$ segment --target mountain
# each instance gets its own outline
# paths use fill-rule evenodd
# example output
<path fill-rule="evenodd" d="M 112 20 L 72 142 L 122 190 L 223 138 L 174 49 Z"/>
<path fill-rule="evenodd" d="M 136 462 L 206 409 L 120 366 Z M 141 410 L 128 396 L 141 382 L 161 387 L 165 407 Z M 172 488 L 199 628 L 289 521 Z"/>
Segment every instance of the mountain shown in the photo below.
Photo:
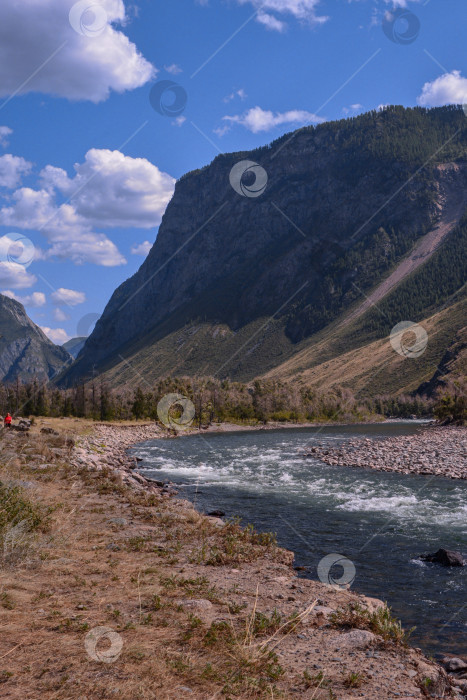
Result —
<path fill-rule="evenodd" d="M 61 347 L 54 345 L 46 336 L 39 327 L 30 320 L 21 304 L 7 296 L 0 295 L 0 380 L 6 383 L 10 383 L 18 379 L 23 382 L 31 381 L 35 378 L 40 381 L 45 381 L 56 376 L 72 359 L 69 353 Z"/>
<path fill-rule="evenodd" d="M 62 345 L 62 346 L 75 360 L 78 355 L 83 347 L 86 341 L 86 337 L 76 337 L 71 339 Z"/>
<path fill-rule="evenodd" d="M 89 378 L 94 369 L 104 373 L 113 384 L 144 384 L 166 374 L 212 375 L 247 381 L 259 376 L 284 376 L 295 380 L 313 376 L 312 369 L 322 365 L 355 350 L 353 365 L 373 366 L 378 342 L 394 363 L 405 363 L 403 374 L 378 367 L 378 380 L 353 381 L 359 372 L 328 367 L 335 380 L 371 393 L 382 388 L 395 391 L 429 381 L 446 351 L 465 321 L 463 287 L 466 279 L 467 121 L 461 106 L 433 109 L 393 107 L 349 119 L 301 129 L 255 151 L 219 155 L 209 166 L 181 177 L 163 218 L 155 244 L 138 272 L 116 290 L 74 365 L 60 378 L 63 386 Z M 403 320 L 434 323 L 441 313 L 443 332 L 422 357 L 409 362 L 392 350 L 388 340 L 392 327 Z M 236 164 L 244 160 L 259 164 L 257 188 L 267 180 L 267 188 L 248 197 L 254 187 L 247 174 L 235 191 L 230 182 Z"/>

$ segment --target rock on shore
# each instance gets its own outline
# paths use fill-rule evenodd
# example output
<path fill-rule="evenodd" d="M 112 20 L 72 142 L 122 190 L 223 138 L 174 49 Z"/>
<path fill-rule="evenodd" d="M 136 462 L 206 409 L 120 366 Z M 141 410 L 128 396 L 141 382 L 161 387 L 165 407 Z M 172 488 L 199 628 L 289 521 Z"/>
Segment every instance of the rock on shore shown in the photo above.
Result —
<path fill-rule="evenodd" d="M 155 423 L 137 426 L 111 426 L 103 424 L 95 425 L 91 436 L 80 437 L 72 452 L 70 461 L 73 466 L 80 468 L 87 468 L 100 470 L 105 469 L 112 469 L 121 475 L 124 484 L 139 489 L 160 489 L 160 485 L 133 471 L 137 465 L 137 460 L 127 454 L 127 449 L 136 443 L 167 436 L 166 432 Z"/>
<path fill-rule="evenodd" d="M 332 448 L 324 444 L 313 445 L 306 449 L 303 456 L 315 458 L 330 465 L 373 469 L 383 471 L 409 474 L 436 475 L 456 479 L 467 479 L 467 427 L 428 427 L 414 435 L 393 437 L 379 440 L 366 439 L 353 439 L 339 447 Z"/>
<path fill-rule="evenodd" d="M 258 630 L 250 645 L 241 644 L 241 652 L 256 655 L 259 643 L 274 652 L 282 674 L 277 680 L 279 697 L 299 697 L 304 700 L 326 700 L 332 696 L 341 700 L 384 700 L 432 697 L 467 698 L 465 658 L 445 658 L 444 668 L 426 658 L 420 650 L 385 639 L 383 627 L 369 628 L 364 619 L 360 624 L 339 624 L 333 617 L 351 603 L 372 614 L 384 604 L 380 600 L 297 576 L 292 567 L 293 553 L 275 546 L 248 545 L 228 523 L 198 514 L 189 502 L 169 497 L 172 493 L 135 473 L 136 460 L 125 453 L 133 443 L 168 435 L 154 424 L 133 426 L 94 425 L 90 434 L 83 435 L 55 419 L 53 433 L 40 431 L 42 423 L 31 434 L 5 431 L 0 442 L 1 480 L 27 489 L 37 503 L 56 504 L 56 516 L 31 550 L 38 562 L 19 560 L 20 566 L 9 565 L 2 570 L 3 603 L 0 607 L 0 658 L 5 659 L 0 681 L 4 697 L 108 697 L 108 691 L 134 698 L 143 686 L 150 697 L 178 698 L 183 687 L 193 700 L 219 695 L 225 682 L 222 675 L 215 691 L 205 692 L 211 681 L 202 675 L 212 662 L 223 673 L 231 670 L 232 646 L 208 647 L 202 639 L 232 628 L 240 640 L 246 629 L 255 629 L 251 620 L 282 625 L 274 632 Z M 104 623 L 122 639 L 123 653 L 113 669 L 103 669 L 85 652 L 88 630 Z M 182 677 L 172 661 L 185 657 L 189 643 L 201 662 Z M 109 481 L 107 471 L 121 476 L 128 489 L 98 489 Z M 205 560 L 205 548 L 227 554 L 223 564 Z M 285 632 L 283 623 L 300 622 Z M 143 491 L 153 491 L 148 499 Z"/>
<path fill-rule="evenodd" d="M 428 660 L 419 649 L 399 647 L 386 643 L 377 635 L 365 629 L 337 630 L 330 623 L 330 619 L 338 608 L 351 602 L 358 603 L 370 613 L 383 605 L 382 601 L 344 590 L 340 591 L 311 580 L 296 578 L 292 572 L 293 554 L 282 550 L 291 556 L 289 563 L 265 562 L 258 568 L 258 561 L 240 568 L 215 567 L 208 571 L 203 567 L 185 564 L 182 570 L 194 577 L 209 573 L 210 584 L 240 586 L 238 602 L 248 607 L 247 601 L 251 598 L 255 603 L 280 613 L 286 619 L 304 609 L 314 598 L 316 603 L 308 619 L 304 622 L 299 634 L 291 635 L 278 652 L 279 661 L 298 677 L 303 673 L 303 664 L 309 664 L 313 656 L 312 669 L 324 669 L 329 676 L 345 667 L 359 670 L 358 676 L 364 678 L 364 685 L 357 694 L 368 699 L 399 697 L 403 700 L 423 697 L 426 684 L 440 697 L 467 698 L 464 663 L 462 659 L 445 659 L 442 666 Z M 93 469 L 112 469 L 121 474 L 124 483 L 137 489 L 152 489 L 169 498 L 174 492 L 133 472 L 138 462 L 127 454 L 128 447 L 146 440 L 168 437 L 167 432 L 155 424 L 140 426 L 119 426 L 95 425 L 91 436 L 81 437 L 72 451 L 71 461 L 75 466 Z M 214 604 L 204 599 L 178 600 L 178 604 L 189 613 L 195 614 L 206 624 L 219 619 Z M 455 450 L 459 443 L 465 441 L 465 430 L 463 436 L 458 432 L 448 437 L 449 448 Z M 446 442 L 447 433 L 443 430 L 430 432 L 430 438 Z M 329 458 L 329 463 L 336 463 L 329 450 L 323 451 L 323 457 Z M 350 700 L 355 694 L 350 690 L 339 699 Z M 193 508 L 187 501 L 178 501 L 177 506 Z M 306 697 L 314 698 L 317 689 L 312 687 Z M 418 438 L 417 447 L 426 444 L 426 438 Z M 385 446 L 380 455 L 385 455 L 392 449 Z M 359 441 L 368 452 L 368 441 Z M 400 450 L 406 449 L 405 444 L 399 444 Z M 399 443 L 406 439 L 394 439 Z"/>

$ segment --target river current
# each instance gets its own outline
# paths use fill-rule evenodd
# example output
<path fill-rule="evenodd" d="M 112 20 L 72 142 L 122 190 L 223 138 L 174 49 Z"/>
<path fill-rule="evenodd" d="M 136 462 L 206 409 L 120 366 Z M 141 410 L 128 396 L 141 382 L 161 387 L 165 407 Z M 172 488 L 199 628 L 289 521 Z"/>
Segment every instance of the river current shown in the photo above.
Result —
<path fill-rule="evenodd" d="M 227 517 L 240 516 L 244 523 L 253 523 L 258 530 L 275 532 L 280 545 L 295 552 L 295 565 L 307 567 L 300 575 L 318 579 L 318 564 L 327 554 L 338 553 L 352 561 L 356 572 L 351 589 L 386 600 L 406 628 L 417 627 L 411 639 L 426 652 L 437 656 L 446 652 L 467 653 L 467 605 L 466 600 L 467 568 L 446 568 L 421 561 L 419 554 L 435 551 L 440 547 L 459 550 L 467 556 L 467 483 L 438 477 L 415 476 L 325 465 L 320 460 L 302 457 L 302 450 L 315 442 L 337 445 L 355 437 L 366 437 L 377 440 L 393 435 L 408 435 L 420 429 L 419 423 L 396 423 L 385 424 L 202 434 L 145 442 L 133 448 L 132 453 L 142 458 L 140 473 L 151 478 L 176 482 L 181 496 L 196 502 L 197 508 L 203 511 L 222 509 Z"/>

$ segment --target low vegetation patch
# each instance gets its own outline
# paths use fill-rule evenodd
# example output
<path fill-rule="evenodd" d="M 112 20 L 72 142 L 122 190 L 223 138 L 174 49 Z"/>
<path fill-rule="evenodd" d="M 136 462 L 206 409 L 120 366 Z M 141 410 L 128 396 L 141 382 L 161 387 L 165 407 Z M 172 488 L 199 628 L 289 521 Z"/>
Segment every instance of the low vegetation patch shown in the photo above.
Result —
<path fill-rule="evenodd" d="M 364 608 L 359 603 L 352 603 L 335 611 L 330 617 L 330 621 L 333 626 L 341 628 L 344 627 L 368 630 L 381 637 L 386 642 L 392 642 L 406 646 L 413 629 L 409 630 L 408 632 L 404 631 L 400 621 L 393 617 L 391 612 L 387 605 L 381 606 L 376 611 L 371 612 Z"/>
<path fill-rule="evenodd" d="M 206 577 L 185 578 L 173 575 L 166 577 L 160 577 L 160 585 L 168 591 L 182 591 L 187 597 L 192 598 L 200 597 L 214 603 L 222 602 L 219 594 L 215 587 L 211 585 Z"/>
<path fill-rule="evenodd" d="M 211 566 L 222 566 L 228 564 L 237 564 L 254 560 L 268 552 L 273 554 L 278 548 L 275 533 L 261 533 L 256 531 L 253 525 L 242 526 L 238 518 L 227 522 L 215 537 L 208 537 L 201 547 L 193 550 L 191 557 L 193 561 Z"/>
<path fill-rule="evenodd" d="M 355 672 L 349 672 L 345 677 L 343 683 L 346 688 L 358 688 L 362 686 L 366 677 L 363 673 Z"/>
<path fill-rule="evenodd" d="M 29 550 L 34 532 L 40 528 L 45 526 L 51 509 L 42 508 L 27 498 L 21 487 L 0 482 L 0 557 L 7 561 L 20 558 Z"/>
<path fill-rule="evenodd" d="M 47 436 L 39 451 L 38 435 L 12 432 L 0 439 L 0 557 L 10 541 L 18 553 L 20 544 L 29 538 L 34 544 L 34 571 L 24 565 L 24 558 L 14 557 L 0 571 L 0 686 L 7 697 L 37 697 L 72 700 L 88 697 L 164 698 L 192 693 L 192 697 L 256 700 L 289 699 L 302 696 L 316 700 L 329 700 L 345 695 L 344 687 L 357 694 L 361 683 L 368 694 L 372 681 L 359 664 L 331 668 L 317 654 L 321 633 L 334 637 L 334 630 L 303 624 L 314 608 L 315 586 L 289 597 L 286 568 L 275 563 L 290 565 L 289 553 L 278 548 L 273 533 L 260 533 L 234 519 L 225 523 L 201 516 L 162 493 L 130 490 L 109 470 L 94 471 L 66 464 L 62 450 L 48 448 L 47 439 L 58 441 L 57 436 Z M 404 633 L 388 611 L 371 615 L 357 606 L 337 610 L 334 626 L 363 627 L 394 640 Z M 86 645 L 90 633 L 96 628 L 108 627 L 122 645 L 121 655 L 112 664 L 102 664 L 90 655 Z M 312 654 L 295 665 L 297 651 L 304 648 Z M 269 594 L 268 581 L 274 581 L 274 600 Z M 276 577 L 276 573 L 285 573 L 283 584 Z M 229 566 L 242 562 L 235 573 Z M 98 650 L 107 650 L 106 638 Z M 226 562 L 226 570 L 215 568 Z M 52 424 L 60 430 L 59 419 Z M 13 453 L 17 463 L 8 461 Z"/>
<path fill-rule="evenodd" d="M 39 527 L 43 521 L 43 515 L 38 507 L 30 501 L 24 497 L 22 489 L 17 486 L 11 486 L 0 482 L 0 534 L 8 527 L 16 525 L 20 522 L 26 521 L 31 529 Z"/>

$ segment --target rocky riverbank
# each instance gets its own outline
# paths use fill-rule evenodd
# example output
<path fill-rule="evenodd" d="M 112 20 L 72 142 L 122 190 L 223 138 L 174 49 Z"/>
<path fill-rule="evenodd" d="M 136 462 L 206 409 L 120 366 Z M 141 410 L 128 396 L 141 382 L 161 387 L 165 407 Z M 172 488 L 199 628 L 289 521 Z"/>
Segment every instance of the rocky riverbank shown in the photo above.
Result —
<path fill-rule="evenodd" d="M 130 457 L 127 452 L 128 448 L 135 444 L 148 440 L 168 437 L 168 433 L 155 423 L 143 425 L 114 426 L 103 424 L 93 426 L 92 434 L 79 437 L 70 456 L 71 465 L 78 468 L 86 467 L 92 469 L 101 470 L 110 468 L 119 475 L 124 485 L 134 488 L 156 490 L 157 483 L 149 480 L 136 472 L 137 461 L 134 457 Z"/>
<path fill-rule="evenodd" d="M 440 427 L 428 426 L 415 435 L 392 437 L 379 440 L 363 439 L 353 439 L 341 446 L 333 448 L 323 443 L 312 445 L 304 451 L 304 456 L 318 459 L 330 465 L 374 469 L 379 471 L 396 472 L 407 474 L 433 475 L 456 479 L 467 479 L 467 427 Z"/>
<path fill-rule="evenodd" d="M 197 513 L 189 502 L 174 498 L 171 489 L 146 480 L 135 472 L 136 462 L 125 453 L 133 443 L 168 435 L 155 425 L 111 426 L 49 419 L 32 427 L 30 433 L 9 432 L 0 436 L 0 486 L 17 489 L 23 503 L 49 515 L 29 541 L 24 528 L 12 538 L 12 529 L 0 550 L 0 695 L 9 699 L 38 698 L 61 700 L 114 697 L 166 700 L 220 698 L 303 698 L 307 700 L 350 700 L 356 697 L 375 700 L 433 697 L 461 698 L 466 691 L 463 659 L 449 660 L 452 676 L 418 650 L 404 645 L 402 631 L 379 600 L 296 576 L 292 553 L 277 547 L 272 536 Z M 109 652 L 96 646 L 100 633 L 112 643 Z"/>
<path fill-rule="evenodd" d="M 381 653 L 370 650 L 377 636 L 367 630 L 341 630 L 341 638 L 331 642 L 335 652 L 342 656 L 331 656 L 330 642 L 326 638 L 326 629 L 336 610 L 353 605 L 361 606 L 368 611 L 375 611 L 383 606 L 383 602 L 348 591 L 331 589 L 321 584 L 302 579 L 295 579 L 290 570 L 285 576 L 283 564 L 277 563 L 266 576 L 261 577 L 263 592 L 255 604 L 261 601 L 271 609 L 271 601 L 281 617 L 292 614 L 301 614 L 312 596 L 320 596 L 304 627 L 319 627 L 320 633 L 315 630 L 313 635 L 302 634 L 288 640 L 279 654 L 293 666 L 297 665 L 297 656 L 302 652 L 307 662 L 311 652 L 297 640 L 313 636 L 313 643 L 318 646 L 325 644 L 317 660 L 325 663 L 328 668 L 334 664 L 353 662 L 358 669 L 368 666 L 368 659 L 381 659 Z M 146 440 L 168 437 L 168 432 L 155 425 L 124 428 L 114 426 L 98 425 L 94 429 L 92 438 L 86 439 L 77 450 L 89 455 L 98 445 L 103 452 L 103 457 L 93 459 L 94 464 L 105 466 L 111 464 L 121 472 L 126 483 L 142 487 L 154 488 L 154 482 L 150 482 L 134 472 L 137 462 L 127 454 L 128 447 Z M 386 697 L 381 684 L 356 695 L 366 698 L 401 697 L 421 697 L 425 694 L 423 684 L 431 693 L 439 691 L 448 698 L 451 691 L 453 697 L 467 697 L 467 660 L 451 657 L 443 658 L 444 669 L 439 666 L 433 678 L 433 666 L 430 674 L 421 649 L 408 651 L 408 656 L 418 660 L 413 668 L 399 663 L 399 669 L 404 668 L 403 680 L 420 678 L 421 669 L 428 674 L 416 687 L 404 687 L 400 675 L 397 689 L 389 690 Z M 467 456 L 467 430 L 450 428 L 436 429 L 430 428 L 428 443 L 435 453 L 440 451 L 442 445 L 446 452 L 442 467 L 443 473 L 452 466 L 452 458 L 461 444 L 464 451 L 461 455 Z M 407 450 L 407 443 L 415 442 L 408 451 L 411 465 L 416 469 L 415 455 L 419 456 L 423 464 L 422 446 L 427 444 L 425 433 L 421 436 L 412 436 L 405 438 L 394 438 L 400 448 Z M 256 582 L 259 592 L 259 570 L 255 570 L 255 575 L 243 568 L 230 570 L 229 578 L 245 582 L 246 575 L 251 596 Z M 373 662 L 370 670 L 356 671 L 369 681 L 376 678 Z M 239 426 L 229 425 L 219 425 L 212 428 L 213 432 L 236 430 Z M 171 497 L 177 492 L 168 484 L 162 487 L 161 494 Z M 224 579 L 227 572 L 220 570 L 212 581 L 217 584 Z M 292 596 L 284 596 L 281 589 L 284 584 L 293 592 Z M 314 664 L 319 676 L 323 668 L 323 664 Z M 343 698 L 354 697 L 355 690 L 353 694 L 338 696 Z M 369 440 L 361 441 L 368 450 Z M 382 456 L 387 454 L 390 447 L 381 452 Z M 467 478 L 465 474 L 452 478 Z M 386 668 L 386 680 L 391 677 Z M 387 659 L 381 662 L 383 666 L 388 663 Z M 222 527 L 222 522 L 216 518 L 217 523 Z M 288 606 L 284 600 L 295 605 Z M 327 697 L 318 693 L 316 697 Z"/>

